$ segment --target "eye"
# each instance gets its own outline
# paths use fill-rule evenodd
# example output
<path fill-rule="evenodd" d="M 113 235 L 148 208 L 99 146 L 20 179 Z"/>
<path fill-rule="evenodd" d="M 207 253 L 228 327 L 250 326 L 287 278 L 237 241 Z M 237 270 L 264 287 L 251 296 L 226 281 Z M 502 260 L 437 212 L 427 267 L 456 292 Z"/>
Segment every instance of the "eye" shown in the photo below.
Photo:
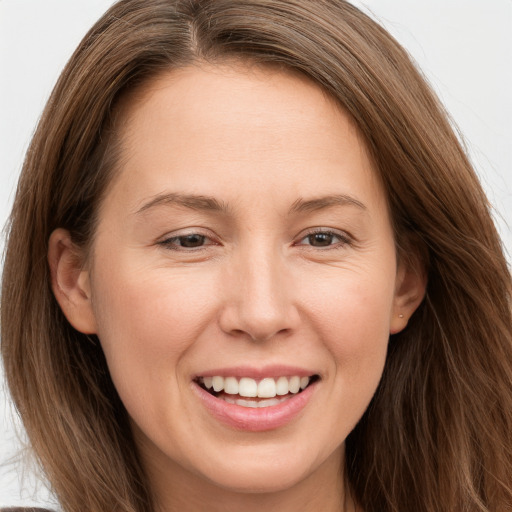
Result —
<path fill-rule="evenodd" d="M 181 235 L 168 238 L 159 242 L 159 244 L 169 249 L 176 250 L 187 250 L 200 249 L 206 246 L 215 245 L 215 242 L 207 236 L 199 233 L 189 233 Z"/>
<path fill-rule="evenodd" d="M 350 244 L 351 241 L 349 237 L 345 234 L 328 230 L 318 229 L 320 230 L 315 230 L 309 233 L 299 241 L 298 245 L 309 246 L 316 248 L 334 248 Z"/>

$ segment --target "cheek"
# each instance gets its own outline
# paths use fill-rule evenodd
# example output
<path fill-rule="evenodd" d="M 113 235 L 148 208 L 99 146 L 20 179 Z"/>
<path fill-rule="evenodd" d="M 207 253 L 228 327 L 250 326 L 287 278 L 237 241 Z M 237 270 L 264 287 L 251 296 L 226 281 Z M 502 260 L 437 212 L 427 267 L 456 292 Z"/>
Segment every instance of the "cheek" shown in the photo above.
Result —
<path fill-rule="evenodd" d="M 341 293 L 337 305 L 326 309 L 326 314 L 337 320 L 327 324 L 323 334 L 326 347 L 330 354 L 332 361 L 330 379 L 333 383 L 328 400 L 331 404 L 338 404 L 332 407 L 333 415 L 328 426 L 334 439 L 344 440 L 355 427 L 370 403 L 380 382 L 386 359 L 389 336 L 389 317 L 383 313 L 383 309 L 388 307 L 388 303 L 372 293 L 367 295 L 362 293 L 352 294 L 348 288 L 345 293 Z"/>
<path fill-rule="evenodd" d="M 142 389 L 163 374 L 168 375 L 179 370 L 179 362 L 203 330 L 205 322 L 212 317 L 215 306 L 211 290 L 215 288 L 212 280 L 194 280 L 185 272 L 172 272 L 167 269 L 153 269 L 118 266 L 114 268 L 105 266 L 108 271 L 95 273 L 93 291 L 94 307 L 100 340 L 114 381 L 119 390 L 137 387 L 134 382 Z"/>
<path fill-rule="evenodd" d="M 376 303 L 369 300 L 359 301 L 352 300 L 347 303 L 341 303 L 342 311 L 337 310 L 337 324 L 333 323 L 325 333 L 325 339 L 329 340 L 327 347 L 331 354 L 336 366 L 336 371 L 346 381 L 357 381 L 358 386 L 351 388 L 355 390 L 366 382 L 371 387 L 375 387 L 380 379 L 386 356 L 389 337 L 389 317 L 383 314 Z"/>
<path fill-rule="evenodd" d="M 329 286 L 319 286 L 311 299 L 316 305 L 309 307 L 316 330 L 321 336 L 325 348 L 330 352 L 333 365 L 332 371 L 338 379 L 343 380 L 346 389 L 351 389 L 356 396 L 359 392 L 365 395 L 372 395 L 380 379 L 386 358 L 394 296 L 394 281 L 391 264 L 388 268 L 376 267 L 372 269 L 367 267 L 364 272 L 354 268 L 341 271 L 335 280 L 331 280 Z"/>

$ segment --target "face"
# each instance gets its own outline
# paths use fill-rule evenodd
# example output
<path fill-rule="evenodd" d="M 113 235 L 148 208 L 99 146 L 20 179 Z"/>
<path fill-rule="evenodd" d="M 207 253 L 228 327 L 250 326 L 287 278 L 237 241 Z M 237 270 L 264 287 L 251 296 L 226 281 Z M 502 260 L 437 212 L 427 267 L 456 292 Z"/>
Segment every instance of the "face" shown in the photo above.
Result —
<path fill-rule="evenodd" d="M 384 365 L 389 335 L 406 325 L 400 314 L 406 311 L 405 274 L 397 263 L 386 199 L 363 142 L 348 116 L 324 92 L 304 78 L 267 69 L 227 67 L 188 67 L 158 78 L 124 110 L 121 135 L 124 150 L 120 170 L 104 200 L 88 266 L 79 275 L 83 304 L 67 317 L 83 331 L 98 333 L 115 386 L 129 414 L 143 460 L 154 474 L 183 478 L 184 474 L 206 485 L 239 491 L 279 491 L 338 472 L 343 460 L 345 438 L 358 422 L 376 390 Z"/>

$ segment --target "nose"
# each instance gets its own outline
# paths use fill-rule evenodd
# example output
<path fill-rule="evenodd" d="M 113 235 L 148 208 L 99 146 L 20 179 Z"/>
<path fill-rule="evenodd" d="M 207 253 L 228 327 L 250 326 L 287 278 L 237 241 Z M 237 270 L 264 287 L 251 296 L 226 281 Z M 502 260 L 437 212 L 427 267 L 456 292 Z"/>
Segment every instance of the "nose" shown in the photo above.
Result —
<path fill-rule="evenodd" d="M 268 250 L 255 253 L 243 255 L 229 267 L 224 285 L 227 291 L 226 300 L 222 309 L 219 320 L 221 329 L 230 335 L 261 342 L 269 340 L 279 335 L 289 335 L 296 329 L 300 321 L 300 316 L 295 300 L 294 283 L 283 259 L 276 251 Z"/>

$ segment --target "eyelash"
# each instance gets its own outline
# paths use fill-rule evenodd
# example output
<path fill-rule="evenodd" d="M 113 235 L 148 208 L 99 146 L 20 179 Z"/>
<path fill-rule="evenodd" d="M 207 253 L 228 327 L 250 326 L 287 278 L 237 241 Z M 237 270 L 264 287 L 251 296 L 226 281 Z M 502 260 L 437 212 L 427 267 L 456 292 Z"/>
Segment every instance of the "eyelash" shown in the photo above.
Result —
<path fill-rule="evenodd" d="M 333 250 L 352 245 L 353 241 L 352 237 L 346 233 L 330 229 L 316 228 L 305 233 L 295 245 L 305 247 L 309 246 L 314 249 L 325 250 Z M 181 235 L 174 236 L 157 243 L 170 250 L 189 252 L 196 252 L 204 250 L 209 246 L 216 245 L 220 245 L 213 238 L 205 234 L 198 232 L 192 232 Z M 321 235 L 338 239 L 339 241 L 335 243 L 331 243 L 326 246 L 315 246 L 311 244 L 311 238 L 316 235 Z M 196 237 L 201 239 L 202 244 L 195 247 L 185 247 L 182 245 L 177 245 L 176 242 L 183 242 L 183 240 L 192 237 Z M 309 238 L 310 243 L 306 244 L 300 243 Z M 208 240 L 212 243 L 203 243 Z"/>
<path fill-rule="evenodd" d="M 353 244 L 353 239 L 347 233 L 334 230 L 330 229 L 319 228 L 315 228 L 306 233 L 300 240 L 299 245 L 308 245 L 314 248 L 318 248 L 321 250 L 329 250 L 338 249 Z M 322 247 L 316 247 L 311 244 L 300 244 L 300 242 L 315 235 L 319 235 L 330 236 L 339 239 L 339 242 Z"/>
<path fill-rule="evenodd" d="M 178 251 L 192 252 L 196 252 L 202 250 L 211 245 L 219 245 L 211 237 L 205 234 L 198 232 L 191 232 L 185 234 L 171 237 L 161 241 L 158 244 L 168 249 Z M 179 245 L 175 244 L 175 242 L 182 241 L 187 238 L 191 238 L 192 237 L 196 237 L 200 238 L 204 241 L 209 240 L 212 242 L 195 247 L 189 247 L 189 248 Z"/>

